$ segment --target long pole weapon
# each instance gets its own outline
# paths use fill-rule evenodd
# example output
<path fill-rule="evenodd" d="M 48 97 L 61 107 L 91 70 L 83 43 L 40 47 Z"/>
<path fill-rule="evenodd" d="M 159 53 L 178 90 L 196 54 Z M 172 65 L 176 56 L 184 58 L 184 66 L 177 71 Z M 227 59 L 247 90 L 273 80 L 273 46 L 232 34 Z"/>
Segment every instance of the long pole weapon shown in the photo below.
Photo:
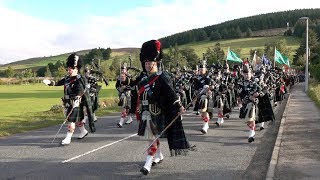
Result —
<path fill-rule="evenodd" d="M 143 154 L 148 151 L 149 148 L 159 139 L 168 128 L 170 128 L 173 123 L 177 120 L 179 116 L 183 114 L 182 112 L 179 112 L 175 117 L 166 127 L 152 142 L 146 149 L 143 153 Z M 198 95 L 194 97 L 190 103 L 184 108 L 187 109 L 188 109 L 195 100 L 197 100 L 200 95 L 207 92 L 209 90 L 209 86 L 208 88 L 202 90 Z"/>

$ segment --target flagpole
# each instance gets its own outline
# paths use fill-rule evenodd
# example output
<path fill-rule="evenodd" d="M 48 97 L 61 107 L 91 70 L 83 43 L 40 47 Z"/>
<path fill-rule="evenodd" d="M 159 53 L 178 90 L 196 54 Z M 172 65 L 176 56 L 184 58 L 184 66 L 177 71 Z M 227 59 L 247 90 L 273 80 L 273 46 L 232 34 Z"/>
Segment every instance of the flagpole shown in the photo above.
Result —
<path fill-rule="evenodd" d="M 226 64 L 228 64 L 227 61 L 228 54 L 230 49 L 230 47 L 228 47 L 228 50 L 226 58 Z"/>
<path fill-rule="evenodd" d="M 276 48 L 275 46 L 274 55 L 274 67 L 275 69 L 275 65 L 276 55 Z"/>

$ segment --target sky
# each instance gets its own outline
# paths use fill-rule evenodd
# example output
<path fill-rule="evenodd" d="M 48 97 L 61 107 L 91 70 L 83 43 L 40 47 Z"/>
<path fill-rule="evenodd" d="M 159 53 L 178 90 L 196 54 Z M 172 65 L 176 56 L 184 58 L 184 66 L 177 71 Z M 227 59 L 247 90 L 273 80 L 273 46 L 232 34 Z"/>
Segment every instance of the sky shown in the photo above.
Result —
<path fill-rule="evenodd" d="M 29 58 L 55 55 L 87 49 L 91 49 L 100 47 L 113 49 L 117 48 L 134 47 L 140 48 L 143 42 L 153 39 L 157 39 L 177 33 L 192 29 L 221 23 L 226 21 L 255 15 L 289 10 L 311 8 L 320 8 L 320 0 L 293 0 L 289 1 L 269 0 L 158 0 L 0 0 L 0 64 L 4 64 Z"/>

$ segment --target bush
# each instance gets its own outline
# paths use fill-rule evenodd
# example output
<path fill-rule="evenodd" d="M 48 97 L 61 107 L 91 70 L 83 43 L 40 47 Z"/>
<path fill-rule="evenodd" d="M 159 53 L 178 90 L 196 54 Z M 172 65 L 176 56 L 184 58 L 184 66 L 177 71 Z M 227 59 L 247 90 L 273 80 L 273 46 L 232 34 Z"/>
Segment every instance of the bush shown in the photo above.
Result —
<path fill-rule="evenodd" d="M 310 65 L 309 71 L 310 71 L 311 76 L 313 76 L 316 80 L 320 81 L 320 64 L 316 64 L 318 65 Z"/>

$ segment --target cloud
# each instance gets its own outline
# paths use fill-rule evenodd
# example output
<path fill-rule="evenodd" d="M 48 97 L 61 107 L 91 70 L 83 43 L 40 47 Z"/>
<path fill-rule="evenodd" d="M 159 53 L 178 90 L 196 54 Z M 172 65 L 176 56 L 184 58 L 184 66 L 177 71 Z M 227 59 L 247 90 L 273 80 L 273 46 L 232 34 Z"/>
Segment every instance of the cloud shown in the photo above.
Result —
<path fill-rule="evenodd" d="M 175 33 L 219 23 L 229 20 L 260 14 L 280 11 L 307 8 L 319 7 L 320 3 L 311 0 L 295 1 L 289 3 L 276 0 L 263 1 L 251 0 L 244 1 L 230 0 L 213 0 L 209 1 L 205 0 L 178 0 L 167 2 L 168 1 L 155 0 L 152 6 L 138 7 L 122 12 L 117 13 L 117 16 L 88 16 L 76 21 L 81 23 L 68 24 L 59 22 L 45 20 L 40 17 L 32 17 L 12 10 L 0 5 L 0 22 L 1 26 L 0 43 L 0 64 L 33 57 L 46 56 L 86 49 L 101 47 L 121 48 L 122 47 L 140 47 L 143 42 L 151 39 L 155 39 L 170 35 Z"/>

